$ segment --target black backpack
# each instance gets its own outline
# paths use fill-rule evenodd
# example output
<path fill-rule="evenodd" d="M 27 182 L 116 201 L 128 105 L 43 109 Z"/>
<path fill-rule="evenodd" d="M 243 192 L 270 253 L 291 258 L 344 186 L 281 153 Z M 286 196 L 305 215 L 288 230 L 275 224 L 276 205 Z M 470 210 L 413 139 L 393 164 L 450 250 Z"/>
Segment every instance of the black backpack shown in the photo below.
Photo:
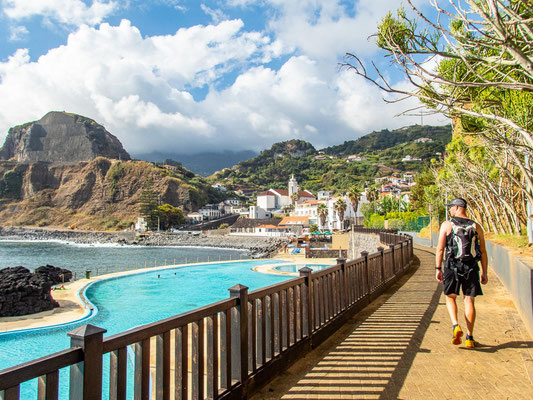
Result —
<path fill-rule="evenodd" d="M 474 260 L 479 261 L 481 258 L 481 254 L 479 246 L 478 235 L 476 229 L 476 222 L 466 219 L 452 218 L 450 221 L 452 225 L 451 240 L 449 244 L 449 251 L 448 255 L 452 259 L 458 260 L 462 262 Z"/>

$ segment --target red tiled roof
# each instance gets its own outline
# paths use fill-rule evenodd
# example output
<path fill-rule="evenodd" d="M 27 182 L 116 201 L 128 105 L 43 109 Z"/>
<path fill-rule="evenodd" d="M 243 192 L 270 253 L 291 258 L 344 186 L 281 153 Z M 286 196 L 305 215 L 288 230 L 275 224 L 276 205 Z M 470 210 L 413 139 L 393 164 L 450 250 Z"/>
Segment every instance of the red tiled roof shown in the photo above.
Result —
<path fill-rule="evenodd" d="M 276 194 L 270 190 L 268 190 L 266 191 L 261 193 L 256 196 L 275 196 Z"/>
<path fill-rule="evenodd" d="M 279 225 L 292 225 L 301 223 L 302 224 L 308 224 L 309 220 L 309 216 L 292 216 L 288 217 L 284 217 L 281 221 Z"/>
<path fill-rule="evenodd" d="M 273 225 L 263 225 L 256 227 L 259 228 L 263 228 L 278 229 L 283 230 L 281 229 L 286 229 L 286 228 Z"/>
<path fill-rule="evenodd" d="M 315 196 L 310 192 L 306 190 L 303 190 L 298 192 L 299 197 L 310 198 L 315 199 Z"/>

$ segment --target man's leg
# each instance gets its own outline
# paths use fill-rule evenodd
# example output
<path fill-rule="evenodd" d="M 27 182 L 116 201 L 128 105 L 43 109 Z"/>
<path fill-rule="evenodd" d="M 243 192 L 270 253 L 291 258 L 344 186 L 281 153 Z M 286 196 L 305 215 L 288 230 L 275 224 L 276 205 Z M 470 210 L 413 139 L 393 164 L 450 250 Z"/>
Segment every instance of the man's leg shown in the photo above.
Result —
<path fill-rule="evenodd" d="M 446 295 L 446 303 L 449 314 L 453 325 L 457 325 L 458 324 L 457 317 L 457 308 L 456 299 L 457 295 L 455 294 L 448 294 L 450 295 Z"/>
<path fill-rule="evenodd" d="M 472 336 L 473 336 L 473 330 L 475 321 L 476 313 L 474 301 L 475 301 L 475 297 L 471 296 L 464 296 L 465 312 L 465 316 L 467 328 L 467 335 Z"/>

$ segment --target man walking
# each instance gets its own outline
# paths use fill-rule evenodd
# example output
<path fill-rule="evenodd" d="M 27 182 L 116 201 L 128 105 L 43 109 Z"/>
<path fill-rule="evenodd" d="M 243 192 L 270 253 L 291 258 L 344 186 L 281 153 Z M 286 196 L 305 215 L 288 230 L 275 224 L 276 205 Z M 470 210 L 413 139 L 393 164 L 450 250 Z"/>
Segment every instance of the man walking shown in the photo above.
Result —
<path fill-rule="evenodd" d="M 452 344 L 460 345 L 463 332 L 458 323 L 456 299 L 462 289 L 464 297 L 466 327 L 467 331 L 465 346 L 469 348 L 475 348 L 475 343 L 473 336 L 473 331 L 476 314 L 474 301 L 476 296 L 483 294 L 480 283 L 484 284 L 488 283 L 487 270 L 487 257 L 483 232 L 481 226 L 466 216 L 467 201 L 461 198 L 456 198 L 446 205 L 452 218 L 441 225 L 436 254 L 436 279 L 443 284 L 447 307 L 453 326 Z M 444 271 L 442 267 L 442 260 L 446 249 Z M 481 261 L 481 278 L 478 261 Z"/>

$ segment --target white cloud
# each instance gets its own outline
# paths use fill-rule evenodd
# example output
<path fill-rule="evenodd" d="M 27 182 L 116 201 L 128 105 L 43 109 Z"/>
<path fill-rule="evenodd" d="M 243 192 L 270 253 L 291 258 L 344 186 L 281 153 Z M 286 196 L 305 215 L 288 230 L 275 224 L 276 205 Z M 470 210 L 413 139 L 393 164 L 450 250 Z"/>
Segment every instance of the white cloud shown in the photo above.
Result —
<path fill-rule="evenodd" d="M 335 2 L 331 4 L 325 0 L 301 1 L 294 7 L 280 0 L 267 0 L 283 11 L 271 25 L 276 30 L 272 41 L 265 33 L 247 31 L 242 20 L 228 20 L 212 25 L 181 28 L 173 35 L 145 36 L 126 19 L 117 27 L 104 23 L 96 28 L 84 25 L 70 35 L 65 45 L 51 50 L 36 61 L 30 61 L 28 50 L 19 49 L 5 62 L 0 64 L 0 142 L 11 126 L 38 119 L 51 110 L 64 110 L 88 116 L 103 124 L 122 141 L 128 151 L 135 153 L 157 150 L 184 152 L 231 149 L 263 149 L 278 141 L 298 138 L 310 141 L 317 147 L 341 143 L 376 129 L 395 128 L 419 122 L 420 118 L 394 117 L 404 110 L 417 105 L 414 100 L 388 105 L 377 88 L 347 70 L 337 71 L 337 58 L 349 50 L 359 51 L 371 26 L 375 29 L 376 21 L 362 21 L 363 16 L 378 18 L 381 9 L 393 1 L 375 0 L 377 10 L 358 2 L 359 13 L 352 17 Z M 204 100 L 195 100 L 191 91 L 210 88 Z M 280 21 L 291 16 L 296 17 L 293 28 L 282 25 Z M 446 123 L 443 117 L 425 118 L 424 123 Z M 285 57 L 281 66 L 274 68 L 261 63 L 280 60 Z M 362 35 L 349 25 L 361 23 Z M 345 37 L 344 27 L 351 30 L 350 37 Z M 307 8 L 319 11 L 313 14 Z M 240 1 L 249 5 L 253 1 Z M 368 55 L 374 51 L 368 47 Z"/>
<path fill-rule="evenodd" d="M 66 45 L 51 50 L 34 62 L 30 61 L 27 50 L 19 50 L 5 62 L 0 64 L 0 132 L 4 135 L 9 127 L 25 121 L 38 119 L 50 110 L 66 110 L 89 116 L 102 123 L 113 133 L 117 135 L 131 151 L 154 150 L 161 147 L 175 149 L 202 148 L 206 142 L 199 142 L 197 138 L 214 136 L 214 129 L 209 121 L 210 112 L 204 112 L 200 104 L 196 103 L 183 87 L 196 87 L 215 82 L 224 72 L 232 69 L 234 64 L 244 64 L 269 42 L 261 34 L 242 32 L 242 20 L 225 21 L 215 26 L 197 26 L 180 30 L 173 35 L 142 38 L 140 31 L 124 19 L 119 26 L 113 27 L 105 23 L 98 28 L 83 26 L 69 37 Z M 218 146 L 225 141 L 218 136 L 212 146 Z"/>
<path fill-rule="evenodd" d="M 24 26 L 14 26 L 10 28 L 10 35 L 9 40 L 12 41 L 19 41 L 25 39 L 26 37 L 29 33 L 28 29 Z"/>
<path fill-rule="evenodd" d="M 118 7 L 118 2 L 111 0 L 93 0 L 90 6 L 86 5 L 83 1 L 79 0 L 3 0 L 4 12 L 9 18 L 18 20 L 38 15 L 65 25 L 77 26 L 82 24 L 95 25 L 101 22 Z"/>
<path fill-rule="evenodd" d="M 216 24 L 223 20 L 228 19 L 227 15 L 224 14 L 222 10 L 218 9 L 213 9 L 209 7 L 204 4 L 201 4 L 201 8 L 204 13 L 209 16 L 214 24 Z"/>

